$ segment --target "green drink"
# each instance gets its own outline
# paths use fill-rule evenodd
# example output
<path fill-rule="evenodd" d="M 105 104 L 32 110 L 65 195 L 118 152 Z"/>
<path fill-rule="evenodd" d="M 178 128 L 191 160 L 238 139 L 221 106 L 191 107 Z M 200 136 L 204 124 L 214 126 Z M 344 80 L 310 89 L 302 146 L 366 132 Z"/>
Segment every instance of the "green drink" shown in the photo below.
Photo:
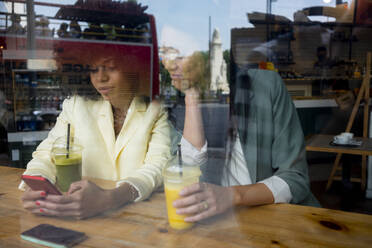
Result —
<path fill-rule="evenodd" d="M 71 143 L 68 150 L 64 142 L 67 139 L 62 139 L 62 141 L 56 141 L 53 147 L 52 151 L 52 155 L 53 161 L 56 167 L 57 187 L 63 192 L 67 192 L 72 182 L 80 181 L 82 177 L 82 146 L 75 143 Z"/>

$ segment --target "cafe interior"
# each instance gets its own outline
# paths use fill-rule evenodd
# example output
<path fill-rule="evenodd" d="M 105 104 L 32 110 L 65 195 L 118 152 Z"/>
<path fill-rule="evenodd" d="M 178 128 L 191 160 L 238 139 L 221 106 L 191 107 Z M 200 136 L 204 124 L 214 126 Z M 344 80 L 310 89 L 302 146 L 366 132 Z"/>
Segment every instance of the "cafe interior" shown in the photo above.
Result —
<path fill-rule="evenodd" d="M 372 240 L 372 133 L 370 101 L 372 42 L 372 0 L 268 0 L 264 1 L 222 0 L 157 1 L 141 0 L 1 0 L 0 5 L 0 247 L 197 247 L 370 247 Z M 126 83 L 115 83 L 115 77 L 123 77 Z"/>

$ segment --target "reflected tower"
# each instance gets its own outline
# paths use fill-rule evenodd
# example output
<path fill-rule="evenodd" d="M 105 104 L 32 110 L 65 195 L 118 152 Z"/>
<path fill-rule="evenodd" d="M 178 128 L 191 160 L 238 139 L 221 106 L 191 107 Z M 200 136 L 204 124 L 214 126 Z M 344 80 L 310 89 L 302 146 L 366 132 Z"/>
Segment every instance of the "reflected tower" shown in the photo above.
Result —
<path fill-rule="evenodd" d="M 210 67 L 211 73 L 211 79 L 210 90 L 216 93 L 219 89 L 223 94 L 229 94 L 229 87 L 227 82 L 226 69 L 226 63 L 223 58 L 222 43 L 220 37 L 220 35 L 218 29 L 215 29 L 213 33 L 213 38 L 211 44 L 211 69 Z"/>

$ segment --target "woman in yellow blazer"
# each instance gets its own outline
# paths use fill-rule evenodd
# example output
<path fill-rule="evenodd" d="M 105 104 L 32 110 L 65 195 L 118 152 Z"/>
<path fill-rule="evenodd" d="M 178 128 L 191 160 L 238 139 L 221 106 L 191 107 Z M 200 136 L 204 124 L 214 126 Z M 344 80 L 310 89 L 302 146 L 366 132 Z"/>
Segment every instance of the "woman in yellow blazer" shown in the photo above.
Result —
<path fill-rule="evenodd" d="M 129 76 L 133 69 L 131 65 L 132 60 L 120 57 L 113 53 L 109 56 L 105 50 L 105 55 L 93 61 L 93 69 L 90 73 L 91 83 L 99 94 L 99 98 L 91 101 L 85 97 L 76 96 L 64 101 L 62 111 L 58 118 L 55 126 L 33 154 L 33 158 L 28 164 L 25 174 L 32 175 L 41 175 L 55 182 L 56 171 L 51 159 L 50 153 L 53 143 L 57 138 L 65 135 L 68 122 L 73 127 L 75 138 L 84 146 L 82 172 L 84 176 L 118 181 L 116 189 L 111 190 L 104 190 L 93 183 L 85 180 L 71 184 L 68 193 L 62 196 L 48 195 L 41 191 L 26 190 L 22 198 L 24 207 L 31 212 L 50 216 L 70 216 L 78 218 L 86 218 L 133 201 L 139 201 L 147 198 L 162 182 L 161 171 L 170 156 L 170 128 L 168 121 L 167 114 L 158 102 L 150 102 L 142 97 L 136 97 L 137 84 Z M 25 188 L 25 184 L 21 183 L 20 188 Z"/>

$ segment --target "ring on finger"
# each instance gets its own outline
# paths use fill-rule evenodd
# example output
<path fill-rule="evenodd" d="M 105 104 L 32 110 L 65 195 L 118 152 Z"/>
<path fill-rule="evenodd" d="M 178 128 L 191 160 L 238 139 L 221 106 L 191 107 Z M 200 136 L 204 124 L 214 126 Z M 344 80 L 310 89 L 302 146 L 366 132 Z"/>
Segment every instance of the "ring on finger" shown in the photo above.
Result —
<path fill-rule="evenodd" d="M 202 203 L 203 209 L 203 210 L 207 210 L 209 207 L 208 203 L 209 202 L 205 201 Z"/>

